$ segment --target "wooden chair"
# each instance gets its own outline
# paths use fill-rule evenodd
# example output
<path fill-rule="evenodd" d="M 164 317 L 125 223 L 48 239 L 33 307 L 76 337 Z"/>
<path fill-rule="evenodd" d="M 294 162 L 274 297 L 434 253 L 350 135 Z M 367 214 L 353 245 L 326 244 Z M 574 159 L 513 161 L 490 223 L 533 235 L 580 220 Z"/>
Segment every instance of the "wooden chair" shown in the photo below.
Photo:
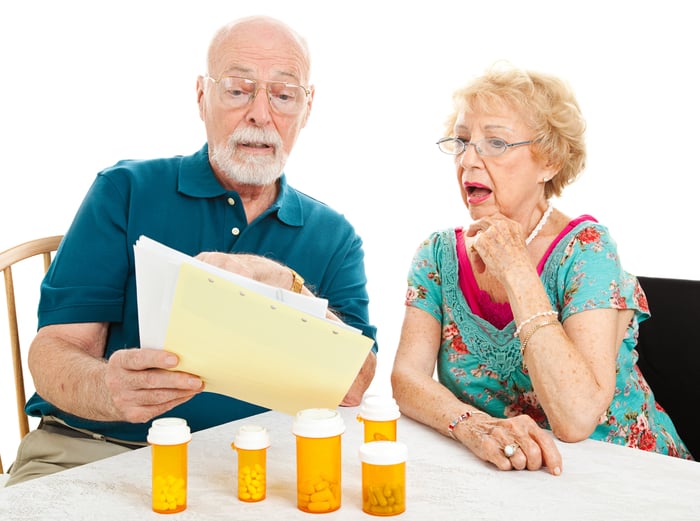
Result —
<path fill-rule="evenodd" d="M 56 251 L 63 236 L 53 236 L 33 240 L 13 247 L 0 254 L 0 269 L 3 273 L 5 286 L 8 317 L 8 327 L 15 383 L 16 404 L 20 438 L 24 437 L 29 431 L 29 422 L 24 410 L 26 400 L 19 332 L 17 315 L 12 267 L 19 262 L 39 255 L 43 256 L 44 273 L 48 270 L 52 257 L 52 252 Z M 4 473 L 2 461 L 0 457 L 0 474 Z"/>
<path fill-rule="evenodd" d="M 652 317 L 640 324 L 637 350 L 639 354 L 638 366 L 654 393 L 657 400 L 670 416 L 680 436 L 696 459 L 700 459 L 700 430 L 697 414 L 697 408 L 700 401 L 700 352 L 698 334 L 698 326 L 700 322 L 700 281 L 639 276 L 640 283 L 647 297 Z"/>

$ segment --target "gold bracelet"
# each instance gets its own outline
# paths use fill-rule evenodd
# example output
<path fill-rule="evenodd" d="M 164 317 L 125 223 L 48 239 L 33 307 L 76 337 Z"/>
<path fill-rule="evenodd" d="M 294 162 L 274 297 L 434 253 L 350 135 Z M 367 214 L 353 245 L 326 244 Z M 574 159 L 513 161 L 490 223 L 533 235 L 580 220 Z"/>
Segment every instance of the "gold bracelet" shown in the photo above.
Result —
<path fill-rule="evenodd" d="M 295 293 L 301 293 L 305 281 L 294 269 L 289 268 L 293 277 L 293 281 L 290 290 Z"/>
<path fill-rule="evenodd" d="M 521 342 L 521 346 L 520 350 L 522 361 L 523 369 L 526 369 L 524 358 L 524 353 L 528 343 L 535 332 L 541 328 L 550 325 L 555 325 L 561 323 L 557 320 L 550 320 L 535 324 L 529 331 L 525 338 Z"/>

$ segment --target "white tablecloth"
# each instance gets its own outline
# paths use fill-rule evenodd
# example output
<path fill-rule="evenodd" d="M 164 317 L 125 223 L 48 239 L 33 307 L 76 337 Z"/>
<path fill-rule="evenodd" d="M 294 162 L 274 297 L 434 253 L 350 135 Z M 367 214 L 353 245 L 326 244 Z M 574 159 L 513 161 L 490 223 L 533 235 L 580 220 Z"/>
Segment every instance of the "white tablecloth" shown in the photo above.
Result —
<path fill-rule="evenodd" d="M 296 480 L 295 439 L 291 431 L 293 417 L 273 411 L 194 434 L 189 450 L 189 475 L 188 508 L 183 512 L 169 517 L 151 512 L 150 449 L 146 448 L 0 490 L 0 519 L 4 521 L 64 519 L 129 521 L 137 519 L 230 520 L 326 519 L 335 520 L 380 519 L 361 511 L 361 468 L 357 453 L 362 440 L 362 424 L 356 420 L 357 408 L 340 408 L 346 424 L 343 440 L 343 489 L 342 506 L 338 511 L 326 514 L 306 514 L 296 509 Z M 428 520 L 561 520 L 566 521 L 621 520 L 700 520 L 700 463 L 687 461 L 590 440 L 574 444 L 558 443 L 563 459 L 563 474 L 555 478 L 546 471 L 501 471 L 475 457 L 457 442 L 403 416 L 398 423 L 398 437 L 408 445 L 409 455 L 406 471 L 406 512 L 395 519 Z M 243 503 L 236 498 L 236 454 L 230 445 L 239 426 L 245 423 L 264 425 L 271 435 L 272 445 L 268 450 L 267 499 L 258 503 Z"/>

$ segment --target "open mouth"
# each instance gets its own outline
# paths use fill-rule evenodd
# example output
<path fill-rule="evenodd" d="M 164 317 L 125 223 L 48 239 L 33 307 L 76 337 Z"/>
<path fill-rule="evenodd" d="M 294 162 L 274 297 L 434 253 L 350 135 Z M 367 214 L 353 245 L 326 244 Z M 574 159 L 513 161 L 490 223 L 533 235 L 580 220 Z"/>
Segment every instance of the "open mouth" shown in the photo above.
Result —
<path fill-rule="evenodd" d="M 465 189 L 467 193 L 470 198 L 481 199 L 488 196 L 492 191 L 486 187 L 478 185 L 466 185 Z"/>

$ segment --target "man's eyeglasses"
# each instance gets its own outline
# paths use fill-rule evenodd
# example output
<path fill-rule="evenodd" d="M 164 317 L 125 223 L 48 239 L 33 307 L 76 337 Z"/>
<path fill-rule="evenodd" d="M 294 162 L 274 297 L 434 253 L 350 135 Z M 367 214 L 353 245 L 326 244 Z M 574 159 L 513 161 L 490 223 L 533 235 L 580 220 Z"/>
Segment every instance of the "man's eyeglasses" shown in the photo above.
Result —
<path fill-rule="evenodd" d="M 504 140 L 499 138 L 484 138 L 474 142 L 466 141 L 457 137 L 448 137 L 440 139 L 437 144 L 441 152 L 451 155 L 457 156 L 463 153 L 469 145 L 474 146 L 475 150 L 480 156 L 491 157 L 500 155 L 510 148 L 532 144 L 535 140 L 524 141 L 513 143 L 508 143 Z"/>
<path fill-rule="evenodd" d="M 264 83 L 264 90 L 266 91 L 271 108 L 276 112 L 285 115 L 294 115 L 300 113 L 305 104 L 306 99 L 310 94 L 310 89 L 299 85 L 278 81 L 271 81 L 261 82 L 247 78 L 235 76 L 224 76 L 218 80 L 208 76 L 204 76 L 217 85 L 219 97 L 222 104 L 231 109 L 241 109 L 252 102 L 262 87 L 259 83 Z"/>

